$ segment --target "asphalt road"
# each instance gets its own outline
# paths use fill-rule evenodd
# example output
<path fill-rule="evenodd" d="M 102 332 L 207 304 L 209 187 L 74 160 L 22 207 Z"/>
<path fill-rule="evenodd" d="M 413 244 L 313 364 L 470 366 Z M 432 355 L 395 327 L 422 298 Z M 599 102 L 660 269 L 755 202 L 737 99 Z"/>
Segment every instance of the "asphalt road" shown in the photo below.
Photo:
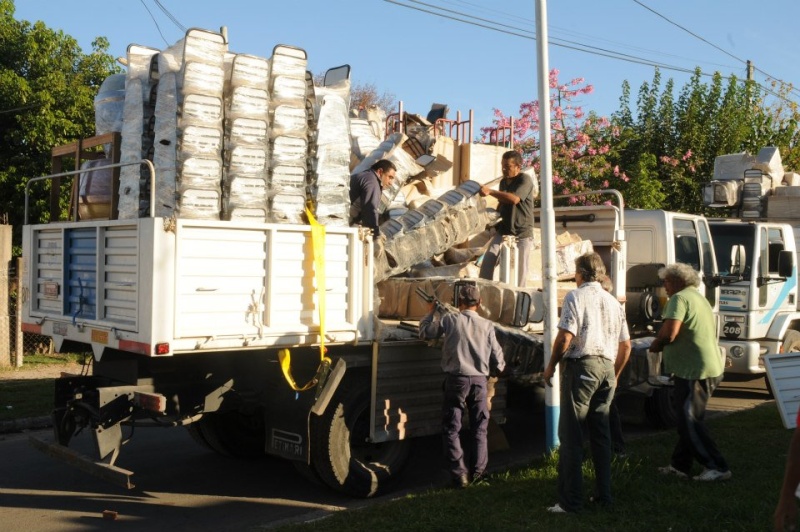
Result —
<path fill-rule="evenodd" d="M 126 490 L 90 476 L 37 451 L 30 446 L 26 434 L 0 435 L 0 528 L 5 531 L 44 532 L 109 530 L 192 530 L 236 531 L 265 529 L 287 522 L 317 518 L 339 509 L 358 507 L 371 502 L 350 499 L 305 479 L 290 463 L 276 459 L 247 462 L 221 457 L 197 445 L 184 429 L 139 429 L 122 453 L 117 465 L 134 471 L 137 488 Z M 489 462 L 495 469 L 522 463 L 544 452 L 544 418 L 540 393 L 520 397 L 524 407 L 509 412 L 509 421 L 503 430 L 511 449 L 492 451 Z M 426 438 L 416 442 L 411 463 L 396 492 L 385 497 L 395 497 L 409 491 L 443 485 L 444 478 L 440 469 L 438 438 Z M 710 404 L 709 415 L 713 416 L 757 405 L 769 399 L 762 379 L 738 382 L 727 380 L 717 391 Z M 629 404 L 622 407 L 626 433 L 630 438 L 655 431 L 644 423 L 638 409 Z M 90 441 L 81 435 L 76 448 L 88 453 Z M 103 520 L 104 510 L 117 512 L 116 522 Z M 32 434 L 49 439 L 50 431 L 39 431 Z"/>

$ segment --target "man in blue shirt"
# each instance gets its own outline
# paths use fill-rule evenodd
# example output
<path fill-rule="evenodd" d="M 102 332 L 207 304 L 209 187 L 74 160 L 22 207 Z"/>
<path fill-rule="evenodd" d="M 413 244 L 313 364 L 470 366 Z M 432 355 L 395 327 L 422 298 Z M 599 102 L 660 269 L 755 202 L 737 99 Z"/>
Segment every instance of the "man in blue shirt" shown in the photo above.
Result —
<path fill-rule="evenodd" d="M 373 164 L 368 170 L 350 176 L 350 216 L 349 225 L 361 225 L 372 229 L 373 237 L 377 237 L 379 233 L 379 211 L 382 188 L 389 185 L 396 176 L 396 167 L 390 160 L 382 159 Z"/>

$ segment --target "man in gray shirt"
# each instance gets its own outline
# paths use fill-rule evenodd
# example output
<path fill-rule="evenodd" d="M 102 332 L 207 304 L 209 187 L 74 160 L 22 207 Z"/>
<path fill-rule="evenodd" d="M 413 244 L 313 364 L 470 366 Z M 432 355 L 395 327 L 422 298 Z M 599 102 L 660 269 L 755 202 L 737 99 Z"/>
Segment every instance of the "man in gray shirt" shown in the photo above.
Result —
<path fill-rule="evenodd" d="M 472 480 L 477 482 L 484 474 L 488 459 L 487 432 L 489 417 L 487 394 L 487 376 L 501 373 L 505 366 L 502 349 L 496 338 L 492 322 L 478 315 L 476 311 L 480 302 L 480 291 L 477 286 L 465 284 L 461 286 L 459 293 L 459 312 L 441 315 L 435 302 L 430 304 L 430 311 L 420 322 L 420 339 L 434 339 L 444 335 L 441 366 L 447 375 L 444 384 L 444 400 L 442 414 L 444 452 L 453 484 L 457 487 L 466 487 L 469 482 L 468 472 L 472 474 Z M 459 437 L 464 409 L 468 409 L 471 429 L 470 469 L 467 469 Z"/>

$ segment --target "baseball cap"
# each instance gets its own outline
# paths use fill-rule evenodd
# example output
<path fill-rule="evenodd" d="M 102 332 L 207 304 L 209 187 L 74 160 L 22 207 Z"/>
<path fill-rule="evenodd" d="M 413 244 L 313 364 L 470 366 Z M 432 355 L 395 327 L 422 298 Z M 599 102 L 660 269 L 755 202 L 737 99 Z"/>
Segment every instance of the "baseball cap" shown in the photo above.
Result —
<path fill-rule="evenodd" d="M 460 302 L 464 303 L 471 306 L 476 304 L 480 301 L 481 297 L 480 290 L 477 286 L 470 284 L 465 284 L 460 287 L 459 298 Z"/>

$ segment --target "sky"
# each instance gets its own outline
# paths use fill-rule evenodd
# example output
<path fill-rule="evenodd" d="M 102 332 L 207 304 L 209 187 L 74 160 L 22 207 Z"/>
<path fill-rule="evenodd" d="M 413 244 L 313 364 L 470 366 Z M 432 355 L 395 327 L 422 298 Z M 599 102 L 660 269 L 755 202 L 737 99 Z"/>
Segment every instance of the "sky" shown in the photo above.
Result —
<path fill-rule="evenodd" d="M 92 4 L 92 9 L 59 0 L 15 0 L 17 20 L 41 21 L 76 38 L 85 53 L 90 51 L 93 38 L 104 35 L 110 42 L 113 56 L 124 56 L 127 46 L 132 43 L 163 49 L 180 39 L 185 32 L 178 26 L 217 30 L 227 26 L 230 51 L 269 57 L 275 44 L 293 45 L 307 50 L 309 70 L 316 74 L 343 64 L 350 64 L 353 83 L 370 84 L 402 101 L 406 111 L 425 116 L 433 103 L 448 104 L 453 120 L 459 110 L 464 120 L 473 109 L 476 129 L 490 125 L 494 108 L 508 115 L 518 115 L 520 104 L 537 99 L 537 62 L 535 0 L 229 0 L 109 0 Z M 753 61 L 756 81 L 768 87 L 768 76 L 800 86 L 800 3 L 796 0 L 763 0 L 759 2 L 740 0 L 561 0 L 546 3 L 549 40 L 548 59 L 550 69 L 559 69 L 562 83 L 580 77 L 595 88 L 576 103 L 605 117 L 618 110 L 624 79 L 630 83 L 634 103 L 640 85 L 653 79 L 655 62 L 662 65 L 662 79 L 672 78 L 679 89 L 689 80 L 689 72 L 698 66 L 705 72 L 745 78 L 745 60 Z M 792 94 L 795 101 L 800 100 L 800 89 Z M 605 55 L 626 56 L 626 61 Z"/>

